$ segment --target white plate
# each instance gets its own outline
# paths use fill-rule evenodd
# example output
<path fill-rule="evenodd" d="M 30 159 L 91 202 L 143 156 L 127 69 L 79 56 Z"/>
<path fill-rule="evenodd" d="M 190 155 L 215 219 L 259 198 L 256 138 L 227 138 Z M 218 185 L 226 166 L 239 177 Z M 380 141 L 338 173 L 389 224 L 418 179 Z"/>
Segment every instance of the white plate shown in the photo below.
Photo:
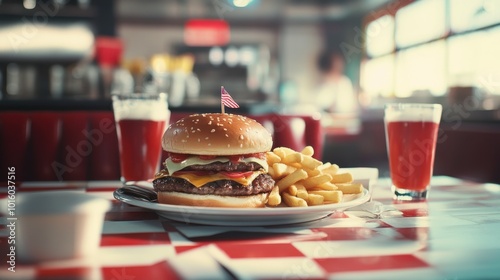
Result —
<path fill-rule="evenodd" d="M 276 207 L 256 208 L 252 209 L 248 208 L 199 207 L 175 205 L 161 204 L 143 201 L 127 195 L 114 191 L 114 198 L 128 204 L 152 210 L 161 216 L 179 222 L 209 225 L 232 226 L 252 226 L 281 225 L 308 222 L 324 218 L 329 216 L 336 211 L 341 211 L 361 204 L 367 202 L 370 198 L 369 186 L 374 178 L 371 174 L 374 174 L 372 169 L 370 169 L 371 173 L 369 177 L 362 176 L 365 178 L 355 177 L 357 181 L 363 181 L 364 187 L 363 193 L 355 195 L 344 195 L 342 202 L 334 204 L 329 204 L 306 207 Z M 354 169 L 343 169 L 346 171 L 354 171 Z"/>
<path fill-rule="evenodd" d="M 148 209 L 153 210 L 159 215 L 166 218 L 180 222 L 210 225 L 235 226 L 256 226 L 289 224 L 306 222 L 321 219 L 330 215 L 336 211 L 342 211 L 348 208 L 356 206 L 368 201 L 370 196 L 368 190 L 364 189 L 364 193 L 357 195 L 345 195 L 343 201 L 340 203 L 306 207 L 282 207 L 270 208 L 272 207 L 249 209 L 251 208 L 235 208 L 201 207 L 161 204 L 143 201 L 121 193 L 115 192 L 114 197 L 119 200 L 128 204 Z"/>

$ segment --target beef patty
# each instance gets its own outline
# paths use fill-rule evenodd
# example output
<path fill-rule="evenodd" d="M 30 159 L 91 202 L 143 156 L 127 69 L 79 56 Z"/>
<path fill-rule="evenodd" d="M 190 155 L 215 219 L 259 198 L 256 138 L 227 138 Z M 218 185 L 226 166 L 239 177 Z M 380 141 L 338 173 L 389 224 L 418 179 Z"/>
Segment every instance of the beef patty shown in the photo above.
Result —
<path fill-rule="evenodd" d="M 255 195 L 261 193 L 266 193 L 271 191 L 275 183 L 269 174 L 261 174 L 255 178 L 250 186 L 244 186 L 232 180 L 219 180 L 208 183 L 198 188 L 182 178 L 174 177 L 165 177 L 159 178 L 153 181 L 154 190 L 158 192 L 162 191 L 166 192 L 171 191 L 194 194 L 207 195 L 209 194 L 214 195 L 221 195 L 240 196 Z"/>

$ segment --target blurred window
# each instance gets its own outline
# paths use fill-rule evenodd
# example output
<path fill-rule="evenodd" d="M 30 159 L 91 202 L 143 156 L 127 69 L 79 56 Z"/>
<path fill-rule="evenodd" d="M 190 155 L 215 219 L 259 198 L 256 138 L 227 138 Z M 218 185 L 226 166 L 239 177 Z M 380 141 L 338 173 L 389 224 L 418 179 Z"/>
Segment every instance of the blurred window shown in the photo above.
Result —
<path fill-rule="evenodd" d="M 436 96 L 445 95 L 447 87 L 446 63 L 445 65 L 446 55 L 446 45 L 444 40 L 440 40 L 435 42 L 408 49 L 398 52 L 396 60 L 396 74 L 395 97 L 410 97 L 418 92 L 423 93 L 428 92 L 432 95 Z"/>
<path fill-rule="evenodd" d="M 366 38 L 366 59 L 361 66 L 360 86 L 371 98 L 371 106 L 377 106 L 376 97 L 383 103 L 386 98 L 422 97 L 432 101 L 433 97 L 445 95 L 450 87 L 477 87 L 487 94 L 500 95 L 500 52 L 497 45 L 500 40 L 500 0 L 420 0 L 411 3 L 394 12 L 389 9 L 385 9 L 386 14 L 368 23 L 365 30 Z"/>
<path fill-rule="evenodd" d="M 469 0 L 465 1 L 461 0 L 450 0 L 450 24 L 453 32 L 459 32 L 471 30 L 487 26 L 498 23 L 500 23 L 500 1 L 496 0 Z"/>
<path fill-rule="evenodd" d="M 486 43 L 488 41 L 487 32 L 476 32 L 452 37 L 448 39 L 448 56 L 449 82 L 449 86 L 468 86 L 473 84 L 478 72 L 482 70 L 483 66 L 487 66 L 483 63 L 489 64 L 487 55 L 483 50 L 487 48 Z"/>
<path fill-rule="evenodd" d="M 428 41 L 434 39 L 442 37 L 446 31 L 446 11 L 445 7 L 446 1 L 440 0 L 421 0 L 406 6 L 397 11 L 396 16 L 396 28 L 395 39 L 398 47 L 405 47 Z"/>
<path fill-rule="evenodd" d="M 367 54 L 372 57 L 383 55 L 394 51 L 394 18 L 390 15 L 385 15 L 375 20 L 368 24 L 365 32 L 366 36 L 366 44 Z"/>
<path fill-rule="evenodd" d="M 389 97 L 393 95 L 394 81 L 394 55 L 391 54 L 377 58 L 366 61 L 362 66 L 361 85 L 364 90 L 368 94 L 372 97 L 382 96 Z"/>

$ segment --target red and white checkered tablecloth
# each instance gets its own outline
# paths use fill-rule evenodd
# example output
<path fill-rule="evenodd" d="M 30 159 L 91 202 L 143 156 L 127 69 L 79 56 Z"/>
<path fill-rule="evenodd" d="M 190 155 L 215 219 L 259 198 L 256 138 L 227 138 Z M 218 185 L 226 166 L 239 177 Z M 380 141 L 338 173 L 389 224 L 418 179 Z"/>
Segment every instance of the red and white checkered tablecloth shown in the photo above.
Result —
<path fill-rule="evenodd" d="M 384 210 L 379 216 L 366 212 L 353 210 L 337 214 L 319 221 L 292 226 L 236 227 L 206 226 L 173 222 L 160 218 L 153 212 L 114 200 L 112 191 L 120 186 L 120 182 L 46 182 L 22 184 L 20 191 L 63 190 L 92 193 L 113 200 L 112 209 L 106 214 L 99 251 L 93 258 L 48 262 L 35 265 L 18 265 L 15 274 L 6 270 L 7 231 L 5 218 L 1 218 L 0 234 L 1 264 L 0 279 L 108 279 L 123 280 L 156 279 L 363 279 L 500 279 L 500 185 L 480 184 L 463 181 L 448 177 L 434 177 L 429 201 L 419 203 L 392 203 L 388 179 L 380 179 L 374 187 L 373 200 L 383 202 Z"/>

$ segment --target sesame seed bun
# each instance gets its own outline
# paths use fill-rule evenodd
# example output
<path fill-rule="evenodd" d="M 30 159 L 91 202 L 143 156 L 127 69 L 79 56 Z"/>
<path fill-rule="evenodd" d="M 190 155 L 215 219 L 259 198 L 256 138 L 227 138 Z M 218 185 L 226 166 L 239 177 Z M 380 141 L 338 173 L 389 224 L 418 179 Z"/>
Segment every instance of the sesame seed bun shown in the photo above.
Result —
<path fill-rule="evenodd" d="M 170 125 L 164 134 L 162 140 L 162 145 L 163 149 L 169 152 L 176 153 L 202 155 L 215 155 L 219 156 L 257 153 L 269 151 L 272 146 L 272 138 L 270 134 L 261 124 L 254 120 L 240 115 L 216 113 L 211 114 L 199 114 L 191 115 Z"/>

